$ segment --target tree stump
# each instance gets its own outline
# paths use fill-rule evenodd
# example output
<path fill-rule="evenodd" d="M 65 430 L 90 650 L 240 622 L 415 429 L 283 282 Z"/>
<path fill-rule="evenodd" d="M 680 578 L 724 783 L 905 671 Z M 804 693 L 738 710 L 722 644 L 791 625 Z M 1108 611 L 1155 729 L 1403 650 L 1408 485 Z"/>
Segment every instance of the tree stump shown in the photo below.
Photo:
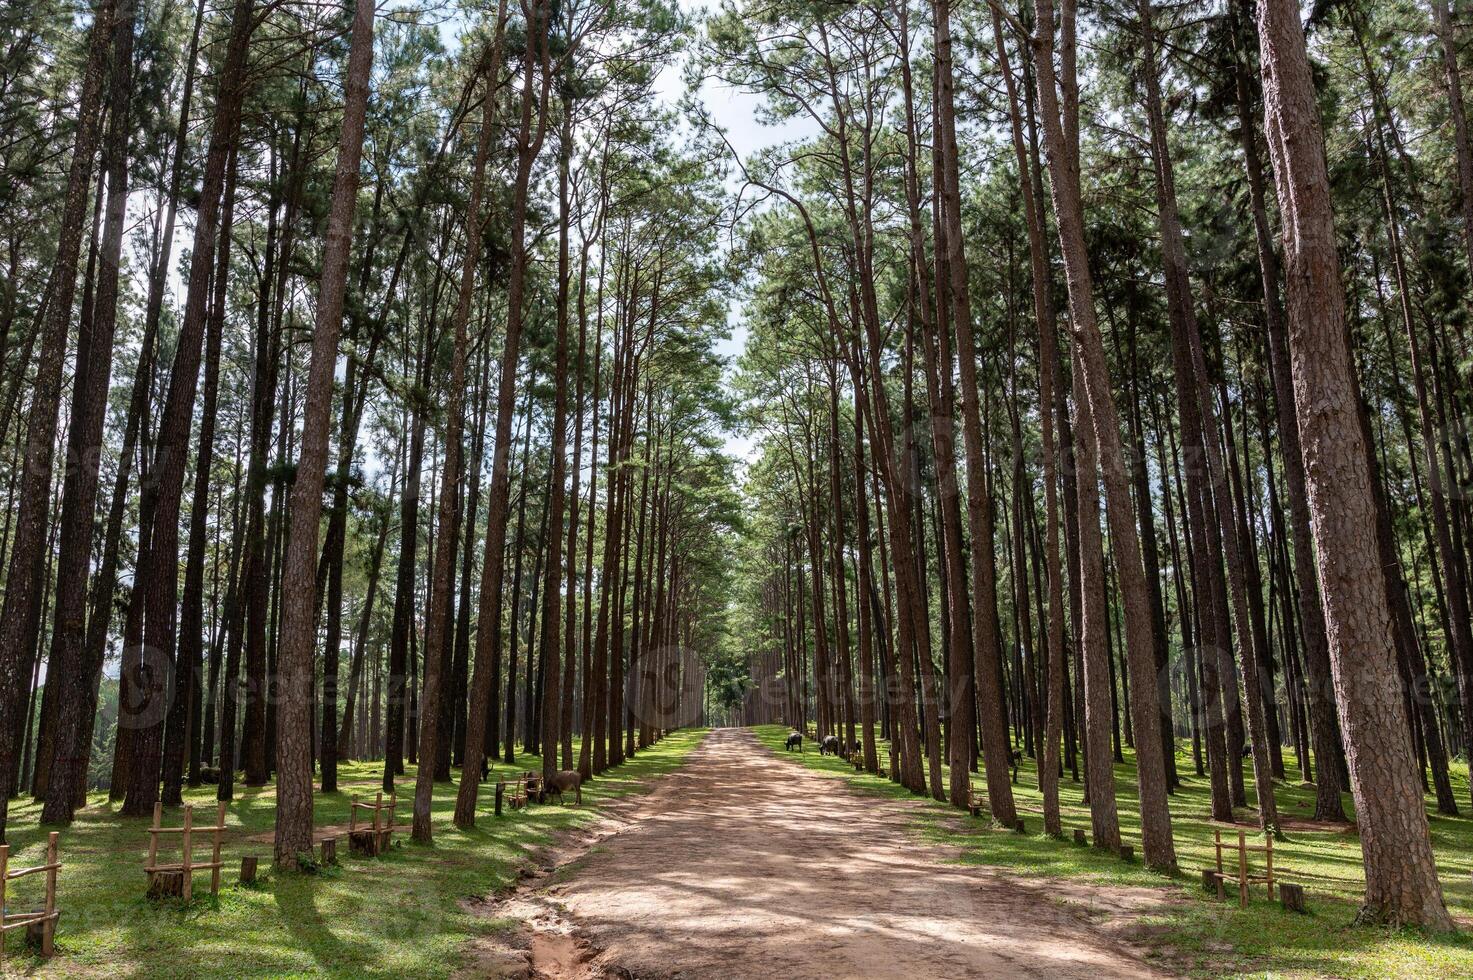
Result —
<path fill-rule="evenodd" d="M 1013 829 L 1020 834 L 1025 834 L 1027 833 L 1025 820 L 1021 817 L 1017 819 Z"/>
<path fill-rule="evenodd" d="M 1133 861 L 1133 846 L 1123 844 L 1119 846 L 1118 855 L 1123 862 L 1129 862 Z"/>
<path fill-rule="evenodd" d="M 154 872 L 150 877 L 147 895 L 148 899 L 157 899 L 173 897 L 182 897 L 184 888 L 184 872 L 176 870 Z"/>
<path fill-rule="evenodd" d="M 1073 837 L 1075 845 L 1088 846 L 1088 840 L 1086 832 L 1081 829 L 1075 829 L 1073 833 Z"/>
<path fill-rule="evenodd" d="M 240 881 L 241 884 L 252 884 L 256 882 L 258 869 L 258 856 L 243 856 L 241 860 Z"/>
<path fill-rule="evenodd" d="M 48 959 L 54 955 L 54 942 L 55 920 L 51 919 L 29 922 L 26 929 L 26 943 L 38 952 L 41 957 Z"/>
<path fill-rule="evenodd" d="M 379 834 L 371 829 L 350 831 L 349 837 L 350 853 L 370 857 L 376 857 L 380 852 L 380 844 L 381 838 Z"/>
<path fill-rule="evenodd" d="M 495 788 L 495 799 L 494 810 L 495 816 L 500 817 L 503 813 L 503 804 L 506 786 L 504 781 L 498 781 Z"/>
<path fill-rule="evenodd" d="M 1285 910 L 1303 914 L 1307 913 L 1304 892 L 1302 885 L 1280 882 L 1278 885 L 1281 903 Z"/>
<path fill-rule="evenodd" d="M 336 848 L 338 837 L 329 837 L 323 839 L 320 845 L 320 864 L 323 866 L 332 866 L 338 863 Z"/>
<path fill-rule="evenodd" d="M 1214 869 L 1208 868 L 1202 870 L 1201 875 L 1202 886 L 1204 891 L 1214 895 L 1219 893 L 1221 886 L 1221 875 Z"/>

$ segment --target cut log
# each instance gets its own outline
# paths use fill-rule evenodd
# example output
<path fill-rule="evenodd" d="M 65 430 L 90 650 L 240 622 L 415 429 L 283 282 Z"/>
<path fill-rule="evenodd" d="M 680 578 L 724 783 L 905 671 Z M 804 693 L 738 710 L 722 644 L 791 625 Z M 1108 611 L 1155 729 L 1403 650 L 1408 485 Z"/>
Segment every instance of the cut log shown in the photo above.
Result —
<path fill-rule="evenodd" d="M 1073 837 L 1075 845 L 1088 846 L 1088 838 L 1086 832 L 1082 829 L 1075 829 L 1073 833 Z"/>
<path fill-rule="evenodd" d="M 241 858 L 240 884 L 251 884 L 255 883 L 257 879 L 258 865 L 259 860 L 257 856 L 249 855 Z"/>
<path fill-rule="evenodd" d="M 382 838 L 381 834 L 370 829 L 352 830 L 349 835 L 350 853 L 370 857 L 375 857 L 379 855 Z"/>
<path fill-rule="evenodd" d="M 1129 862 L 1133 861 L 1133 846 L 1123 844 L 1119 846 L 1118 855 L 1123 862 Z"/>
<path fill-rule="evenodd" d="M 147 894 L 148 899 L 157 899 L 183 896 L 185 875 L 182 871 L 172 870 L 170 871 L 159 871 L 151 873 Z"/>
<path fill-rule="evenodd" d="M 338 837 L 329 837 L 323 839 L 320 845 L 320 864 L 324 866 L 332 866 L 338 863 L 336 848 Z"/>
<path fill-rule="evenodd" d="M 54 943 L 55 919 L 49 918 L 28 923 L 26 929 L 26 943 L 43 958 L 48 959 L 54 955 Z"/>
<path fill-rule="evenodd" d="M 1203 890 L 1214 895 L 1219 894 L 1221 890 L 1221 875 L 1214 868 L 1202 869 L 1201 877 Z"/>
<path fill-rule="evenodd" d="M 1304 891 L 1302 885 L 1280 882 L 1278 886 L 1282 905 L 1285 910 L 1300 913 L 1307 913 Z"/>

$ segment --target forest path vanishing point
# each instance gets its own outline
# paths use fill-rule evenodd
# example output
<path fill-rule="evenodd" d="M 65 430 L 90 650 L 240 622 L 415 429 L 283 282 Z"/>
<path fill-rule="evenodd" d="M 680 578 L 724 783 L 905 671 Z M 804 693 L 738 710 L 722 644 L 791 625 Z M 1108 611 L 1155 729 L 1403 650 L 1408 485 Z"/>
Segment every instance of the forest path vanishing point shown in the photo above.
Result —
<path fill-rule="evenodd" d="M 1107 978 L 1164 976 L 1112 934 L 1131 930 L 1137 917 L 1171 899 L 1152 889 L 1021 881 L 988 869 L 948 862 L 949 850 L 919 840 L 912 830 L 915 802 L 859 796 L 841 780 L 803 768 L 766 750 L 749 730 L 718 729 L 649 794 L 627 799 L 576 845 L 553 854 L 553 870 L 527 880 L 511 897 L 486 907 L 485 914 L 524 922 L 523 932 L 489 941 L 467 975 L 560 978 L 780 977 L 785 979 L 854 977 L 1010 977 Z"/>

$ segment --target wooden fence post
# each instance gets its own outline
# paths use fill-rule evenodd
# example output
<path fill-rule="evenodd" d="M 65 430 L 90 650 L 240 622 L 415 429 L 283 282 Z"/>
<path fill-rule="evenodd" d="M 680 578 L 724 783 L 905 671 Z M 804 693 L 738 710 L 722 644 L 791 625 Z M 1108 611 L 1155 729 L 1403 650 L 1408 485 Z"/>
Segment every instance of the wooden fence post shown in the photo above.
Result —
<path fill-rule="evenodd" d="M 157 864 L 158 838 L 157 831 L 161 828 L 162 812 L 162 802 L 156 802 L 154 808 L 152 830 L 150 836 L 147 865 L 149 869 L 149 882 L 151 887 L 157 873 L 152 870 Z"/>
<path fill-rule="evenodd" d="M 1239 829 L 1238 835 L 1240 907 L 1246 908 L 1248 904 L 1248 893 L 1249 889 L 1247 871 L 1246 833 Z"/>
<path fill-rule="evenodd" d="M 1267 837 L 1266 856 L 1266 871 L 1268 892 L 1270 901 L 1274 901 L 1275 895 L 1274 870 L 1273 859 L 1273 836 L 1271 832 Z"/>
<path fill-rule="evenodd" d="M 182 869 L 183 879 L 181 883 L 183 900 L 186 904 L 192 899 L 192 848 L 193 808 L 192 804 L 186 804 L 184 808 L 182 838 Z"/>
<path fill-rule="evenodd" d="M 4 911 L 6 895 L 7 877 L 9 857 L 9 844 L 0 844 L 0 926 L 4 926 Z M 3 960 L 5 949 L 5 930 L 0 927 L 0 960 Z"/>
<path fill-rule="evenodd" d="M 56 886 L 58 870 L 59 832 L 52 831 L 48 836 L 45 909 L 46 916 L 43 927 L 41 955 L 45 958 L 50 958 L 54 952 L 54 945 L 56 898 Z"/>
<path fill-rule="evenodd" d="M 221 873 L 221 857 L 222 837 L 225 826 L 226 805 L 223 801 L 217 803 L 217 818 L 212 851 L 212 862 L 214 866 L 212 870 L 212 895 L 218 895 Z"/>

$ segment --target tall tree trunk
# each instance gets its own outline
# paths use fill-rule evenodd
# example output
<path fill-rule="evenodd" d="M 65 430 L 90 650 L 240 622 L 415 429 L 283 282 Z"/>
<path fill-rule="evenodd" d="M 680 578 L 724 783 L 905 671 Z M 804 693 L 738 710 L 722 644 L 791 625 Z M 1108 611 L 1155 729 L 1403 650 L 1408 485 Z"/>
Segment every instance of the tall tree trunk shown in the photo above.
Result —
<path fill-rule="evenodd" d="M 1448 0 L 1432 0 L 1433 22 L 1443 62 L 1448 102 L 1448 115 L 1453 127 L 1460 209 L 1463 227 L 1464 247 L 1470 269 L 1473 269 L 1473 147 L 1470 142 L 1461 76 L 1458 60 L 1458 40 Z"/>
<path fill-rule="evenodd" d="M 100 0 L 90 33 L 76 117 L 77 124 L 59 226 L 57 251 L 52 265 L 54 288 L 46 309 L 26 431 L 25 459 L 0 619 L 0 840 L 5 839 L 9 790 L 17 775 L 29 677 L 33 670 L 45 585 L 43 580 L 55 439 L 59 423 L 62 371 L 71 320 L 82 237 L 85 231 L 93 164 L 101 134 L 101 101 L 103 78 L 116 15 L 113 0 Z M 128 4 L 126 20 L 131 25 L 131 0 L 123 0 Z"/>
<path fill-rule="evenodd" d="M 300 856 L 312 850 L 312 708 L 315 625 L 317 544 L 331 430 L 332 389 L 346 288 L 373 50 L 374 0 L 357 0 L 344 85 L 344 115 L 323 255 L 310 366 L 306 385 L 301 451 L 292 490 L 283 570 L 278 689 L 278 778 L 274 864 L 280 868 L 295 868 Z"/>
<path fill-rule="evenodd" d="M 1078 96 L 1075 62 L 1075 0 L 1061 2 L 1060 72 L 1054 73 L 1053 0 L 1035 0 L 1035 11 L 1040 33 L 1036 45 L 1039 90 L 1058 230 L 1069 292 L 1076 359 L 1095 432 L 1096 446 L 1106 490 L 1106 509 L 1127 627 L 1127 651 L 1131 672 L 1142 679 L 1154 675 L 1148 597 L 1120 443 L 1119 419 L 1108 376 L 1102 340 L 1096 318 L 1079 186 Z M 1148 866 L 1173 870 L 1176 863 L 1159 730 L 1160 715 L 1155 684 L 1137 683 L 1131 690 L 1130 707 L 1135 730 L 1143 857 Z"/>
<path fill-rule="evenodd" d="M 457 302 L 452 318 L 453 347 L 446 412 L 445 453 L 425 636 L 425 667 L 419 737 L 418 766 L 413 808 L 412 839 L 425 844 L 432 840 L 431 807 L 439 740 L 451 738 L 451 732 L 441 730 L 442 647 L 447 643 L 454 584 L 453 567 L 455 559 L 462 469 L 468 327 L 482 245 L 484 181 L 496 111 L 496 93 L 504 25 L 498 17 L 485 84 L 482 119 L 472 170 L 465 222 L 465 244 Z"/>
<path fill-rule="evenodd" d="M 1318 582 L 1315 575 L 1310 517 L 1298 424 L 1295 416 L 1287 334 L 1279 294 L 1279 262 L 1271 237 L 1265 202 L 1265 185 L 1253 113 L 1245 50 L 1235 58 L 1240 140 L 1244 151 L 1262 289 L 1269 364 L 1273 380 L 1279 434 L 1284 460 L 1285 487 L 1288 495 L 1299 613 L 1304 644 L 1308 699 L 1315 756 L 1317 760 L 1315 819 L 1330 821 L 1344 820 L 1339 773 L 1340 732 L 1331 683 L 1330 659 Z M 1238 0 L 1239 20 L 1244 29 L 1252 21 L 1251 0 Z M 1250 39 L 1240 41 L 1246 47 Z"/>
<path fill-rule="evenodd" d="M 1218 434 L 1187 267 L 1185 247 L 1178 211 L 1174 175 L 1161 96 L 1151 0 L 1139 0 L 1138 7 L 1142 37 L 1147 116 L 1149 121 L 1162 258 L 1173 339 L 1173 361 L 1183 422 L 1195 414 L 1200 423 L 1195 436 L 1185 435 L 1189 452 L 1202 448 L 1211 480 L 1212 510 L 1217 517 L 1228 572 L 1239 661 L 1245 682 L 1252 755 L 1261 827 L 1277 834 L 1278 826 L 1261 685 L 1257 673 L 1261 659 L 1251 627 L 1246 580 L 1225 465 Z M 1184 405 L 1189 398 L 1196 406 Z"/>
<path fill-rule="evenodd" d="M 253 0 L 237 0 L 225 59 L 201 187 L 185 302 L 168 390 L 158 431 L 152 476 L 156 487 L 148 549 L 140 554 L 135 574 L 134 603 L 142 603 L 144 618 L 144 651 L 138 661 L 132 723 L 136 728 L 122 812 L 128 815 L 146 815 L 158 799 L 161 739 L 171 652 L 174 648 L 177 609 L 179 510 L 188 454 L 182 450 L 188 438 L 198 384 L 206 308 L 213 269 L 226 172 L 240 128 L 241 110 L 248 81 L 246 60 L 253 23 Z"/>
<path fill-rule="evenodd" d="M 991 495 L 984 456 L 976 362 L 977 350 L 972 331 L 972 316 L 959 191 L 959 165 L 953 97 L 949 0 L 934 0 L 937 61 L 937 136 L 943 163 L 939 179 L 946 247 L 947 291 L 956 338 L 963 430 L 967 461 L 967 506 L 972 582 L 974 669 L 990 809 L 995 819 L 1007 827 L 1016 822 L 1009 775 L 1006 716 L 1004 712 L 1000 630 L 997 618 L 996 558 L 994 549 Z"/>
<path fill-rule="evenodd" d="M 54 723 L 42 730 L 36 794 L 44 797 L 43 823 L 70 824 L 75 799 L 84 794 L 94 715 L 92 690 L 103 659 L 100 647 L 95 657 L 85 643 L 87 590 L 100 461 L 118 303 L 120 266 L 129 182 L 128 164 L 131 111 L 134 16 L 134 0 L 124 0 L 112 23 L 108 124 L 104 157 L 108 160 L 106 213 L 101 244 L 101 265 L 91 323 L 83 322 L 79 336 L 59 534 L 59 556 L 56 568 L 56 604 L 46 690 L 57 699 Z M 50 770 L 48 780 L 40 780 L 41 765 Z M 140 355 L 140 365 L 147 362 L 147 354 Z M 49 742 L 52 758 L 45 757 Z"/>
<path fill-rule="evenodd" d="M 182 785 L 193 700 L 201 684 L 204 629 L 203 606 L 204 570 L 211 476 L 218 403 L 219 377 L 229 270 L 236 181 L 233 158 L 226 177 L 212 305 L 208 318 L 204 368 L 204 391 L 181 608 L 180 633 L 175 662 L 173 694 L 166 723 L 163 763 L 163 802 L 170 806 L 182 805 Z"/>
<path fill-rule="evenodd" d="M 1010 130 L 1028 234 L 1033 308 L 1039 343 L 1039 408 L 1045 500 L 1045 556 L 1048 584 L 1046 711 L 1044 743 L 1038 767 L 1040 787 L 1043 796 L 1045 832 L 1056 837 L 1062 835 L 1058 785 L 1060 762 L 1059 740 L 1063 728 L 1065 660 L 1063 572 L 1061 568 L 1057 490 L 1058 482 L 1054 418 L 1059 356 L 1051 289 L 1050 258 L 1044 230 L 1043 208 L 1031 177 L 1032 168 L 1024 137 L 1016 80 L 1009 62 L 1000 13 L 995 7 L 991 9 L 994 42 L 1008 98 Z"/>
<path fill-rule="evenodd" d="M 528 45 L 524 58 L 516 176 L 513 187 L 511 222 L 511 257 L 507 301 L 507 323 L 498 388 L 497 420 L 488 503 L 488 526 L 482 582 L 479 622 L 495 624 L 491 610 L 501 602 L 504 552 L 510 487 L 509 446 L 516 389 L 516 370 L 524 317 L 523 309 L 528 257 L 525 238 L 528 190 L 532 165 L 539 153 L 547 124 L 545 108 L 533 122 L 534 76 L 533 57 L 540 59 L 542 71 L 541 98 L 537 103 L 545 107 L 551 84 L 548 51 L 551 9 L 543 0 L 523 0 L 523 9 L 529 22 Z M 454 815 L 455 825 L 463 829 L 474 825 L 492 679 L 489 631 L 483 629 L 478 636 L 463 770 Z M 503 17 L 504 0 L 498 8 L 498 24 Z"/>
<path fill-rule="evenodd" d="M 1357 417 L 1354 365 L 1351 359 L 1323 139 L 1298 5 L 1290 0 L 1259 0 L 1258 21 L 1268 143 L 1274 164 L 1283 231 L 1294 389 L 1337 700 L 1340 706 L 1368 888 L 1360 920 L 1450 931 L 1453 925 L 1443 902 L 1401 699 L 1384 695 L 1395 687 L 1397 675 L 1391 623 L 1374 545 L 1375 521 L 1363 435 Z"/>

